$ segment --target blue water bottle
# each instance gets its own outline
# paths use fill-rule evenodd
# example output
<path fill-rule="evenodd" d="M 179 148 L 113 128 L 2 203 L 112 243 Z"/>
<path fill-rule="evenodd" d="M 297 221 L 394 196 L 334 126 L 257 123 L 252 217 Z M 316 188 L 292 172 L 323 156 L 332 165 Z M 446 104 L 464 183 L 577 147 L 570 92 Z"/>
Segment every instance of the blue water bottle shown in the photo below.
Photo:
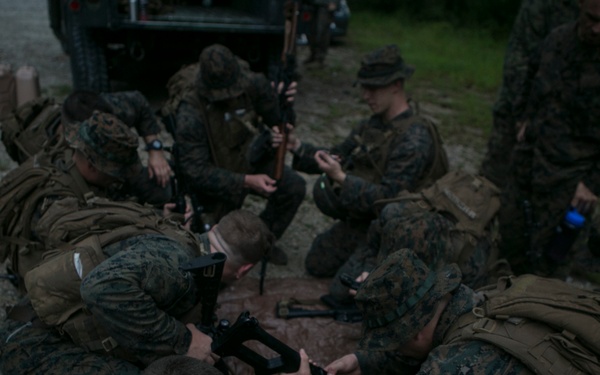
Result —
<path fill-rule="evenodd" d="M 571 208 L 566 214 L 560 224 L 556 228 L 552 241 L 550 242 L 547 254 L 548 254 L 549 258 L 558 263 L 564 262 L 568 253 L 585 223 L 585 217 L 579 213 L 576 209 Z"/>

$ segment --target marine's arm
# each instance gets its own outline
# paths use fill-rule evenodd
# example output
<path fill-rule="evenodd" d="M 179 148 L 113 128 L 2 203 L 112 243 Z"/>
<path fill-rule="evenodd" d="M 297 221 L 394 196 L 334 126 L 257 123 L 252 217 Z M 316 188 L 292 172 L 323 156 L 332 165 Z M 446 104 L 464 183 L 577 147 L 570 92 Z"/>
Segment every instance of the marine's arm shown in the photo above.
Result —
<path fill-rule="evenodd" d="M 421 177 L 427 169 L 432 159 L 434 145 L 433 140 L 426 126 L 419 122 L 415 122 L 404 132 L 398 135 L 392 143 L 393 147 L 390 151 L 383 176 L 380 183 L 376 184 L 365 180 L 359 177 L 348 174 L 342 185 L 340 200 L 342 204 L 353 211 L 367 213 L 372 211 L 375 201 L 396 196 L 402 190 L 414 191 Z"/>

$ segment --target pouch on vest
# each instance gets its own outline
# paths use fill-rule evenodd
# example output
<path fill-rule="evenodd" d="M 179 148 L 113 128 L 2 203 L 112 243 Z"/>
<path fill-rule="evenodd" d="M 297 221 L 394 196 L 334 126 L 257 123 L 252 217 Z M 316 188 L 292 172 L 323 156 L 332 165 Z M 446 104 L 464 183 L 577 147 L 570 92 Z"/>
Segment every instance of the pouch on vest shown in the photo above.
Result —
<path fill-rule="evenodd" d="M 84 307 L 80 292 L 81 281 L 88 273 L 106 258 L 99 249 L 95 249 L 91 246 L 86 246 L 63 252 L 59 252 L 28 272 L 25 276 L 25 284 L 33 307 L 41 320 L 48 325 L 57 326 L 67 321 L 71 315 Z"/>

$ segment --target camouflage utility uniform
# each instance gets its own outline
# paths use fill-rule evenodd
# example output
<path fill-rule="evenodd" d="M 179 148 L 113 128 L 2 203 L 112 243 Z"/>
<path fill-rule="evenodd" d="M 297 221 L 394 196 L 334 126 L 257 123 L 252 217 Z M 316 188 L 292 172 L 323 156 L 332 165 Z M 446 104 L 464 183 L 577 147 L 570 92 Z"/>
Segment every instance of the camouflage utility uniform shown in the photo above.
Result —
<path fill-rule="evenodd" d="M 523 223 L 521 211 L 523 197 L 530 199 L 532 204 L 531 246 L 524 248 L 510 245 L 521 232 L 513 229 L 517 221 L 507 215 L 503 220 L 502 236 L 508 241 L 502 246 L 507 255 L 519 259 L 518 250 L 531 250 L 536 258 L 543 255 L 554 230 L 568 210 L 577 185 L 580 181 L 596 195 L 600 194 L 600 127 L 597 123 L 600 119 L 600 51 L 597 46 L 585 45 L 577 35 L 578 22 L 564 25 L 554 30 L 544 42 L 541 49 L 539 69 L 536 75 L 525 115 L 529 122 L 525 141 L 514 149 L 515 164 L 521 166 L 514 171 L 515 178 L 507 191 L 507 203 L 506 212 L 519 212 Z M 542 271 L 536 261 L 536 271 L 552 272 L 552 261 L 547 269 Z"/>
<path fill-rule="evenodd" d="M 488 144 L 488 148 L 481 167 L 482 174 L 500 187 L 504 186 L 506 179 L 510 174 L 509 169 L 510 153 L 516 142 L 516 124 L 523 112 L 523 101 L 527 99 L 531 85 L 530 81 L 537 68 L 532 64 L 540 44 L 544 39 L 555 27 L 575 19 L 578 13 L 577 0 L 524 0 L 514 23 L 505 55 L 503 71 L 503 80 L 498 97 L 493 109 L 493 126 Z"/>
<path fill-rule="evenodd" d="M 461 237 L 462 233 L 456 228 L 456 223 L 450 218 L 440 213 L 424 209 L 414 202 L 393 202 L 386 205 L 379 218 L 371 222 L 367 235 L 367 245 L 357 250 L 338 271 L 330 288 L 331 294 L 339 300 L 347 300 L 351 298 L 346 287 L 339 280 L 340 275 L 347 274 L 354 279 L 364 271 L 369 272 L 375 268 L 380 262 L 392 253 L 399 250 L 409 248 L 433 270 L 437 270 L 450 263 L 459 263 L 463 277 L 463 283 L 473 288 L 478 288 L 488 284 L 490 259 L 494 256 L 492 249 L 494 245 L 489 234 L 480 238 L 472 237 L 465 239 Z M 469 247 L 463 256 L 464 248 L 457 248 L 459 244 Z"/>
<path fill-rule="evenodd" d="M 178 268 L 195 257 L 209 253 L 209 246 L 205 237 L 201 249 L 185 248 L 182 244 L 164 236 L 144 235 L 131 237 L 103 248 L 103 253 L 109 258 L 92 270 L 81 282 L 81 296 L 93 317 L 118 344 L 117 350 L 88 352 L 52 327 L 24 327 L 25 323 L 13 318 L 3 323 L 1 339 L 2 360 L 0 364 L 4 374 L 36 374 L 65 373 L 71 368 L 79 374 L 136 374 L 144 367 L 156 359 L 173 354 L 186 354 L 191 341 L 191 333 L 179 319 L 197 303 L 196 287 L 192 277 Z M 126 355 L 128 361 L 117 359 Z"/>
<path fill-rule="evenodd" d="M 390 256 L 373 272 L 358 291 L 356 301 L 364 316 L 363 324 L 364 334 L 356 353 L 362 374 L 397 374 L 400 368 L 406 369 L 406 373 L 431 374 L 459 374 L 463 372 L 471 374 L 533 374 L 520 361 L 496 346 L 477 340 L 467 340 L 448 345 L 442 344 L 453 324 L 463 315 L 468 314 L 483 302 L 483 298 L 467 286 L 460 284 L 461 275 L 456 265 L 446 266 L 437 271 L 430 271 L 425 265 L 412 251 L 405 249 Z M 432 349 L 425 360 L 421 361 L 396 354 L 399 350 L 429 323 L 435 312 L 439 301 L 450 292 L 451 299 L 442 313 L 433 333 Z"/>
<path fill-rule="evenodd" d="M 175 109 L 176 129 L 175 139 L 178 147 L 180 167 L 192 192 L 196 194 L 207 212 L 214 213 L 215 222 L 228 212 L 241 207 L 246 196 L 251 191 L 244 187 L 245 174 L 272 174 L 274 167 L 273 151 L 270 145 L 257 146 L 254 142 L 280 121 L 277 97 L 269 82 L 263 74 L 251 72 L 244 61 L 238 61 L 226 47 L 215 45 L 205 49 L 202 53 L 197 85 L 184 96 Z M 276 191 L 267 198 L 268 202 L 260 216 L 267 224 L 279 239 L 291 222 L 305 194 L 305 180 L 286 166 Z"/>
<path fill-rule="evenodd" d="M 339 8 L 340 4 L 340 0 L 312 0 L 303 2 L 311 6 L 313 10 L 312 18 L 310 22 L 310 26 L 308 38 L 310 49 L 310 57 L 304 62 L 308 64 L 313 63 L 323 64 L 331 42 L 331 24 L 333 20 L 333 13 L 335 9 Z"/>
<path fill-rule="evenodd" d="M 332 276 L 336 271 L 360 245 L 365 243 L 367 230 L 371 220 L 375 218 L 374 203 L 379 200 L 395 196 L 403 190 L 416 191 L 432 182 L 447 171 L 440 161 L 439 153 L 445 153 L 432 125 L 409 109 L 398 116 L 390 122 L 385 122 L 378 114 L 356 127 L 342 143 L 331 148 L 331 153 L 340 156 L 347 176 L 342 186 L 339 187 L 339 202 L 346 211 L 346 216 L 315 238 L 306 259 L 306 266 L 310 273 L 320 276 Z M 293 165 L 295 169 L 309 173 L 319 173 L 320 171 L 314 157 L 315 151 L 322 149 L 303 142 L 301 147 L 294 156 Z M 368 137 L 384 135 L 384 143 L 370 143 Z M 395 124 L 404 123 L 402 130 L 398 131 Z"/>

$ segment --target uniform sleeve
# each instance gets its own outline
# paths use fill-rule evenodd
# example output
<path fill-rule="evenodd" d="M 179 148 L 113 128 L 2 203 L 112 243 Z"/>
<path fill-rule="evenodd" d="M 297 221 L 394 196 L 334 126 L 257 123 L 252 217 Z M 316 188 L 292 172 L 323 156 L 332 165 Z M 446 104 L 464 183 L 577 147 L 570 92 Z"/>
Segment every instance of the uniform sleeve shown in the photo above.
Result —
<path fill-rule="evenodd" d="M 214 163 L 211 152 L 208 135 L 204 126 L 200 112 L 190 104 L 184 101 L 180 105 L 177 111 L 177 124 L 176 139 L 179 155 L 179 167 L 193 189 L 204 194 L 228 200 L 233 196 L 242 194 L 244 175 L 232 172 L 226 169 L 217 167 Z"/>
<path fill-rule="evenodd" d="M 120 346 L 135 354 L 138 359 L 147 364 L 160 357 L 172 354 L 186 354 L 191 341 L 191 334 L 184 324 L 175 319 L 175 310 L 184 305 L 191 307 L 195 301 L 192 279 L 177 269 L 184 259 L 180 253 L 172 247 L 160 251 L 152 244 L 147 245 L 119 252 L 99 265 L 84 278 L 81 285 L 81 295 L 89 310 L 97 320 Z"/>
<path fill-rule="evenodd" d="M 103 98 L 108 101 L 113 108 L 113 114 L 130 127 L 135 128 L 139 135 L 143 137 L 150 135 L 156 135 L 160 133 L 161 129 L 149 103 L 145 97 L 138 91 L 126 91 L 107 94 L 103 94 Z"/>
<path fill-rule="evenodd" d="M 379 184 L 367 181 L 359 177 L 348 174 L 342 186 L 340 197 L 341 204 L 354 212 L 370 213 L 375 201 L 396 196 L 402 190 L 414 191 L 417 185 L 433 159 L 434 149 L 433 140 L 426 125 L 416 121 L 404 132 L 396 136 L 396 139 L 391 142 L 391 147 L 383 176 Z"/>
<path fill-rule="evenodd" d="M 416 361 L 407 358 L 393 352 L 373 351 L 368 351 L 360 350 L 355 353 L 358 359 L 360 368 L 362 374 L 400 375 L 409 374 L 415 374 L 419 367 L 415 365 Z"/>

